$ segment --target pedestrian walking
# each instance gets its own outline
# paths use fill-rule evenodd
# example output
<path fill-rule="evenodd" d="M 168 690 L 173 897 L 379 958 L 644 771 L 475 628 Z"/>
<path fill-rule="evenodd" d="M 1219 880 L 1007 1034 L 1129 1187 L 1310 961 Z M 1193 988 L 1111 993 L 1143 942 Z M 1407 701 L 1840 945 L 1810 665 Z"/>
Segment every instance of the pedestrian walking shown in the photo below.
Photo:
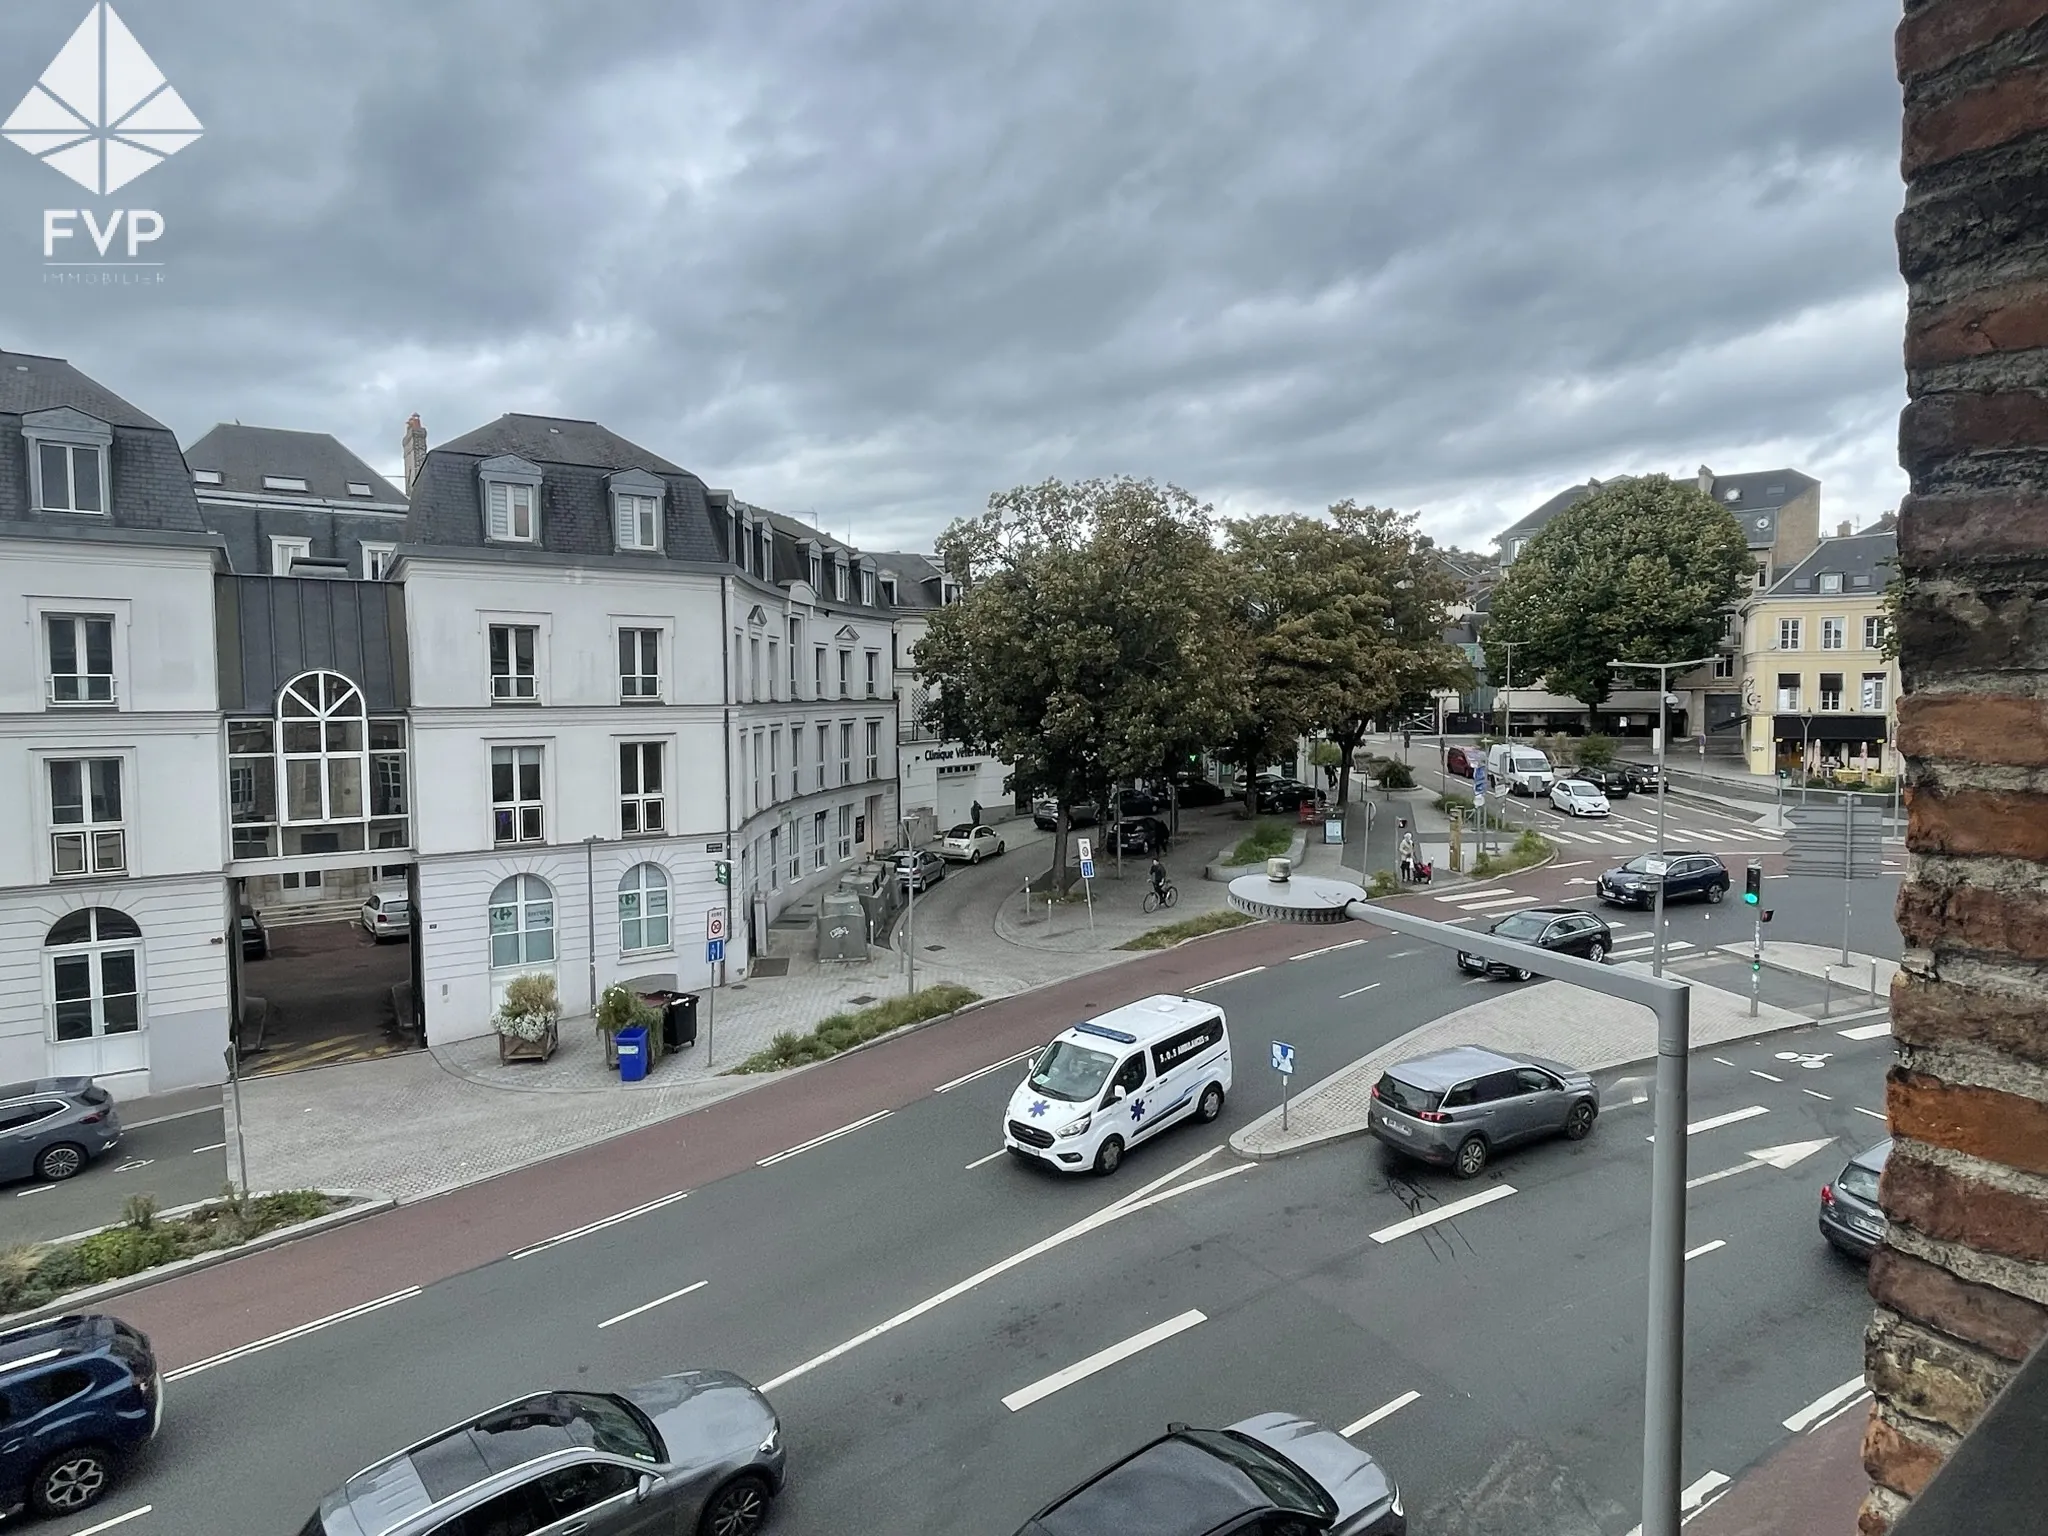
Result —
<path fill-rule="evenodd" d="M 1400 878 L 1403 884 L 1414 882 L 1416 871 L 1416 841 L 1404 818 L 1399 823 L 1401 830 L 1399 849 Z"/>

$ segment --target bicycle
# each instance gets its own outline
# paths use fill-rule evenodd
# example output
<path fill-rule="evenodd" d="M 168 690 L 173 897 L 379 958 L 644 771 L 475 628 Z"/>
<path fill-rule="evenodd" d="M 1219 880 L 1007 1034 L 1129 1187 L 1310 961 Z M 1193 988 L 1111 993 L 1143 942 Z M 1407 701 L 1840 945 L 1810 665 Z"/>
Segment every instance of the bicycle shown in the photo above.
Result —
<path fill-rule="evenodd" d="M 1177 887 L 1168 881 L 1159 889 L 1148 890 L 1143 899 L 1143 910 L 1148 914 L 1160 909 L 1173 907 L 1177 900 Z"/>

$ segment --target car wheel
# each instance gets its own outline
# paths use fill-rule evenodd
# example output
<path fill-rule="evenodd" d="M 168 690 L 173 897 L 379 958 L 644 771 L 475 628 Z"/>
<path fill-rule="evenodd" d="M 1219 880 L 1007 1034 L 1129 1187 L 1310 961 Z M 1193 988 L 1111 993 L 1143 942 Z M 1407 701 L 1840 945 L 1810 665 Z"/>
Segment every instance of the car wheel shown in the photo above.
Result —
<path fill-rule="evenodd" d="M 981 852 L 977 846 L 970 854 L 968 862 L 972 865 L 978 865 L 981 859 Z"/>
<path fill-rule="evenodd" d="M 1102 1143 L 1093 1165 L 1094 1171 L 1099 1175 L 1107 1176 L 1114 1173 L 1120 1164 L 1123 1151 L 1123 1143 L 1119 1137 L 1111 1136 Z"/>
<path fill-rule="evenodd" d="M 28 1502 L 37 1513 L 46 1517 L 58 1517 L 82 1511 L 98 1501 L 111 1483 L 113 1468 L 113 1457 L 105 1448 L 95 1445 L 82 1445 L 69 1448 L 48 1460 L 37 1471 L 28 1491 Z"/>
<path fill-rule="evenodd" d="M 1582 1140 L 1591 1130 L 1597 1113 L 1590 1102 L 1582 1100 L 1572 1106 L 1564 1126 L 1564 1135 L 1571 1140 Z"/>
<path fill-rule="evenodd" d="M 1215 1121 L 1222 1111 L 1224 1103 L 1224 1092 L 1219 1084 L 1212 1083 L 1204 1091 L 1198 1104 L 1198 1119 L 1206 1123 Z"/>
<path fill-rule="evenodd" d="M 1529 969 L 1516 967 L 1511 969 L 1512 978 L 1519 982 L 1526 982 L 1532 979 L 1532 973 Z"/>
<path fill-rule="evenodd" d="M 1725 884 L 1717 883 L 1707 887 L 1706 895 L 1708 902 L 1712 904 L 1718 904 L 1722 902 L 1728 888 Z"/>
<path fill-rule="evenodd" d="M 44 1149 L 35 1161 L 35 1172 L 38 1177 L 50 1182 L 59 1182 L 73 1177 L 83 1169 L 87 1160 L 85 1150 L 80 1146 L 70 1143 L 58 1143 Z"/>
<path fill-rule="evenodd" d="M 764 1527 L 772 1493 L 766 1480 L 756 1473 L 743 1473 L 720 1487 L 706 1506 L 698 1527 L 699 1536 L 750 1536 Z"/>
<path fill-rule="evenodd" d="M 1468 1179 L 1475 1177 L 1484 1170 L 1488 1159 L 1488 1147 L 1483 1137 L 1474 1135 L 1469 1137 L 1459 1146 L 1455 1158 L 1453 1170 L 1458 1177 Z"/>
<path fill-rule="evenodd" d="M 999 840 L 995 850 L 997 855 L 1001 855 L 1006 851 L 1004 842 Z"/>
<path fill-rule="evenodd" d="M 1598 964 L 1603 963 L 1607 953 L 1607 949 L 1604 942 L 1596 940 L 1588 947 L 1587 958 L 1593 963 Z"/>

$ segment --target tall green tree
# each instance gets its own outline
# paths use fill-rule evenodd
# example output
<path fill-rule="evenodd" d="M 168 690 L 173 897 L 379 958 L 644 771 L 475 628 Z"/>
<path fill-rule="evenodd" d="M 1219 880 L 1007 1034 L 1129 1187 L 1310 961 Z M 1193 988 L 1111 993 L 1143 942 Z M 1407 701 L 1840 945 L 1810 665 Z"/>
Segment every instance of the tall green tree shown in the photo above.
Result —
<path fill-rule="evenodd" d="M 1244 651 L 1228 615 L 1226 566 L 1212 533 L 1213 512 L 1181 489 L 1122 476 L 1070 485 L 1056 480 L 994 494 L 981 517 L 955 522 L 937 541 L 942 564 L 966 580 L 961 600 L 935 614 L 917 648 L 916 665 L 935 690 L 924 719 L 944 734 L 1012 762 L 1019 789 L 1052 795 L 1060 806 L 1053 869 L 1064 883 L 1070 809 L 1078 800 L 1093 799 L 1113 816 L 1111 786 L 1119 780 L 1160 771 L 1191 741 L 1217 740 L 1242 710 L 1247 680 Z"/>
<path fill-rule="evenodd" d="M 1514 641 L 1514 672 L 1599 710 L 1617 684 L 1612 661 L 1680 660 L 1712 654 L 1721 639 L 1722 611 L 1744 592 L 1755 568 L 1740 524 L 1732 512 L 1690 483 L 1652 475 L 1610 482 L 1554 518 L 1507 568 L 1492 597 L 1490 617 L 1482 637 L 1489 674 L 1504 677 L 1509 653 L 1501 641 Z"/>

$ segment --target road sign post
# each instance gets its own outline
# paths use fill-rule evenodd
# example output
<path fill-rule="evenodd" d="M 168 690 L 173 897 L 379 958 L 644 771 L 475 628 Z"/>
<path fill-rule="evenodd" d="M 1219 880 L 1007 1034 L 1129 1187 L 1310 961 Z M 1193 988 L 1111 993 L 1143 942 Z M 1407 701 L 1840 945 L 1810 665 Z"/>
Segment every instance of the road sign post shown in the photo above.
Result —
<path fill-rule="evenodd" d="M 1281 1074 L 1283 1099 L 1282 1105 L 1283 1117 L 1282 1123 L 1283 1133 L 1288 1129 L 1288 1092 L 1295 1066 L 1295 1054 L 1293 1045 L 1273 1040 L 1271 1044 L 1271 1060 L 1274 1070 Z"/>
<path fill-rule="evenodd" d="M 1095 929 L 1092 910 L 1092 881 L 1095 871 L 1090 838 L 1078 838 L 1078 848 L 1084 885 L 1084 900 L 1086 904 L 1091 934 Z"/>

